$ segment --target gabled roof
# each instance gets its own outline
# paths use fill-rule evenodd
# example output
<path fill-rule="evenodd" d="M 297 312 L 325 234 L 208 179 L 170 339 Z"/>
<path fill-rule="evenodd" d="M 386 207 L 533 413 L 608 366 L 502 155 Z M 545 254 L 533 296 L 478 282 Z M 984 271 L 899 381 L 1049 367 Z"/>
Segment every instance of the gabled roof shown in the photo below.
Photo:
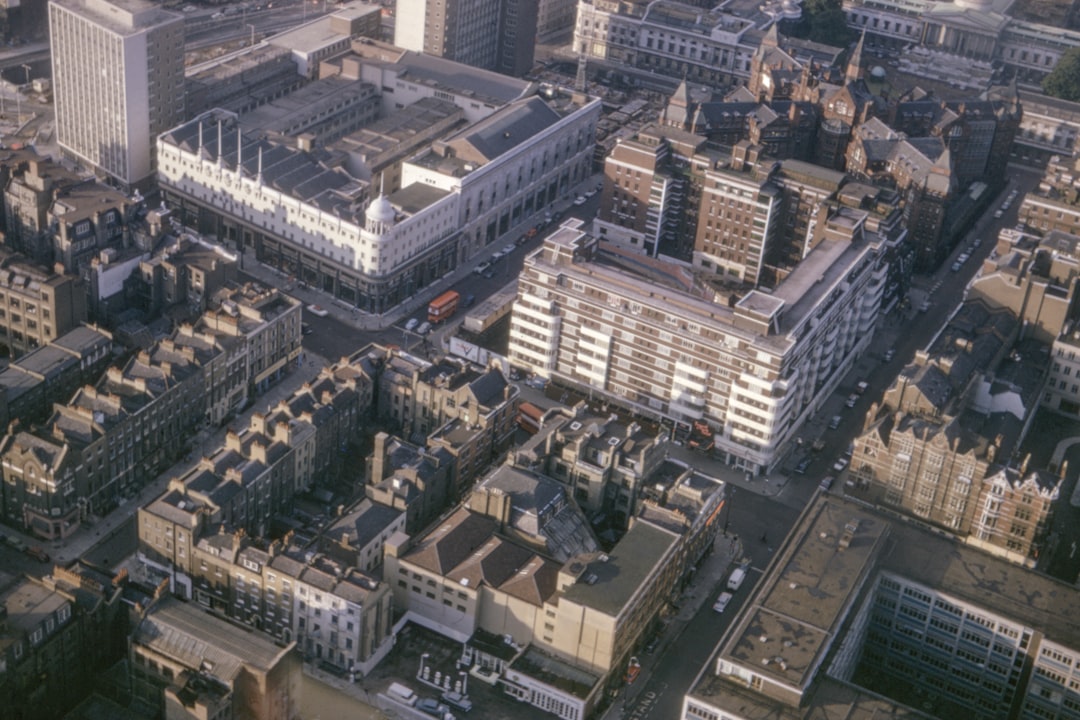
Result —
<path fill-rule="evenodd" d="M 472 512 L 466 508 L 460 508 L 428 535 L 422 538 L 406 556 L 409 562 L 443 576 L 447 575 L 470 555 L 482 547 L 492 536 L 498 527 L 495 520 L 487 516 Z"/>

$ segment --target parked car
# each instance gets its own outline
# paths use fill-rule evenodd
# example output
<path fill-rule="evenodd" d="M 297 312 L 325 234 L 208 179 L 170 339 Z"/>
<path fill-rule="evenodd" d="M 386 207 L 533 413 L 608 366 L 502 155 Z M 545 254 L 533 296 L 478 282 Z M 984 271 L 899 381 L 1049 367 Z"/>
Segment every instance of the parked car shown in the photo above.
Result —
<path fill-rule="evenodd" d="M 573 201 L 573 205 L 577 206 L 581 206 L 585 204 L 586 200 L 585 196 L 577 196 L 577 198 Z"/>
<path fill-rule="evenodd" d="M 891 362 L 895 355 L 895 348 L 889 348 L 885 353 L 884 358 L 885 362 Z"/>
<path fill-rule="evenodd" d="M 831 419 L 829 423 L 829 428 L 834 430 L 838 428 L 842 421 L 842 417 L 839 415 L 834 415 Z"/>
<path fill-rule="evenodd" d="M 856 390 L 857 394 L 861 395 L 865 393 L 869 387 L 868 381 L 859 381 L 856 386 Z"/>
<path fill-rule="evenodd" d="M 843 472 L 847 467 L 849 463 L 849 458 L 845 457 L 841 457 L 834 463 L 833 470 L 838 473 Z"/>
<path fill-rule="evenodd" d="M 329 312 L 317 304 L 309 304 L 306 308 L 308 312 L 319 317 L 327 317 Z"/>
<path fill-rule="evenodd" d="M 460 693 L 451 691 L 447 691 L 442 694 L 441 699 L 449 706 L 466 713 L 472 709 L 472 704 L 468 697 Z"/>
<path fill-rule="evenodd" d="M 516 248 L 516 244 L 508 244 L 503 247 L 501 252 L 505 255 L 511 255 Z"/>
<path fill-rule="evenodd" d="M 727 581 L 727 588 L 731 591 L 737 591 L 741 586 L 746 577 L 747 572 L 745 567 L 740 566 L 733 570 Z"/>
<path fill-rule="evenodd" d="M 590 198 L 594 196 L 597 192 L 597 190 L 595 189 L 588 189 L 584 194 L 585 198 Z"/>
<path fill-rule="evenodd" d="M 795 466 L 794 471 L 797 474 L 805 474 L 811 464 L 811 460 L 808 458 L 804 458 Z"/>
<path fill-rule="evenodd" d="M 50 561 L 50 555 L 38 546 L 30 546 L 23 551 L 29 556 L 37 560 L 42 563 L 46 563 Z"/>
<path fill-rule="evenodd" d="M 308 323 L 302 323 L 302 335 L 307 336 L 305 335 L 310 335 L 313 331 L 311 327 Z"/>
<path fill-rule="evenodd" d="M 819 488 L 824 492 L 826 492 L 830 490 L 834 481 L 834 476 L 825 476 L 819 484 Z"/>
<path fill-rule="evenodd" d="M 969 254 L 965 252 L 958 256 L 957 261 L 960 263 L 965 263 L 970 259 L 970 255 Z"/>
<path fill-rule="evenodd" d="M 847 408 L 854 408 L 858 401 L 859 397 L 857 394 L 851 393 L 848 397 L 845 404 Z"/>
<path fill-rule="evenodd" d="M 491 263 L 487 261 L 483 261 L 476 266 L 473 271 L 476 274 L 481 275 L 490 268 Z"/>
<path fill-rule="evenodd" d="M 713 605 L 713 610 L 718 613 L 723 613 L 733 597 L 732 592 L 722 592 L 717 598 Z"/>
<path fill-rule="evenodd" d="M 929 311 L 931 304 L 929 300 L 925 300 L 921 305 L 919 309 L 919 313 L 925 313 Z"/>
<path fill-rule="evenodd" d="M 431 329 L 431 325 L 429 321 L 425 321 L 420 324 L 416 331 L 419 335 L 426 335 Z"/>
<path fill-rule="evenodd" d="M 954 262 L 951 266 L 951 271 L 955 273 L 955 272 L 959 272 L 959 271 L 962 267 L 962 266 L 959 260 L 958 261 L 954 261 Z"/>
<path fill-rule="evenodd" d="M 449 707 L 432 698 L 419 698 L 415 706 L 417 709 L 440 720 L 445 720 L 449 712 Z"/>
<path fill-rule="evenodd" d="M 418 318 L 413 317 L 408 320 L 405 324 L 405 330 L 412 331 L 416 328 L 420 321 L 419 322 Z"/>
<path fill-rule="evenodd" d="M 982 242 L 981 238 L 976 238 L 973 242 L 973 247 L 977 248 L 981 246 Z"/>
<path fill-rule="evenodd" d="M 995 219 L 999 219 L 1003 217 L 1004 210 L 999 209 L 994 212 L 993 216 Z"/>

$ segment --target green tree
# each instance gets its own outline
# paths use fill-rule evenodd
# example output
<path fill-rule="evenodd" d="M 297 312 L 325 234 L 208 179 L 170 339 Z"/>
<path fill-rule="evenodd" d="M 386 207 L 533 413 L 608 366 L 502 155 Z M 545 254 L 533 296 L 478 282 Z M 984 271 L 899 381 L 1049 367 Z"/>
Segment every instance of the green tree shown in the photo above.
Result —
<path fill-rule="evenodd" d="M 1042 82 L 1042 89 L 1048 95 L 1071 101 L 1080 101 L 1080 48 L 1071 48 L 1063 54 L 1051 72 Z"/>
<path fill-rule="evenodd" d="M 836 47 L 846 47 L 854 38 L 854 34 L 847 24 L 845 14 L 841 8 L 836 7 L 823 10 L 813 15 L 810 20 L 810 26 L 809 37 L 812 41 Z"/>

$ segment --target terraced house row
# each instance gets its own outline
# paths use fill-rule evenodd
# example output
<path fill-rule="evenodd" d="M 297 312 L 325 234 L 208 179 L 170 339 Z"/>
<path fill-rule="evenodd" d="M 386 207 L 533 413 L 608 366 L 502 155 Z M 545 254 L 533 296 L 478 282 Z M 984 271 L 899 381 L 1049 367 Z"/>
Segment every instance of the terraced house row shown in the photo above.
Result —
<path fill-rule="evenodd" d="M 194 327 L 202 333 L 184 327 L 123 363 L 109 368 L 97 383 L 80 388 L 66 405 L 57 404 L 42 427 L 12 427 L 0 443 L 3 480 L 0 499 L 4 522 L 48 539 L 68 537 L 87 516 L 106 513 L 177 459 L 185 450 L 194 430 L 204 423 L 219 421 L 244 404 L 254 390 L 276 379 L 300 356 L 300 303 L 271 288 L 249 285 L 221 292 L 217 309 L 209 312 Z M 223 358 L 225 371 L 218 371 Z"/>

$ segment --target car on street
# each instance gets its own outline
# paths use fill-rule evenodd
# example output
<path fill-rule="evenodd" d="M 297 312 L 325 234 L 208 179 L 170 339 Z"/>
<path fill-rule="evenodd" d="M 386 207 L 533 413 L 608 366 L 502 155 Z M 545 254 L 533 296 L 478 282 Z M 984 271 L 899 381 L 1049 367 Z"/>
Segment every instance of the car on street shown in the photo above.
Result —
<path fill-rule="evenodd" d="M 959 272 L 962 268 L 960 261 L 955 261 L 951 266 L 951 272 Z"/>
<path fill-rule="evenodd" d="M 738 590 L 740 588 L 746 577 L 747 572 L 746 567 L 741 565 L 733 570 L 727 581 L 726 585 L 727 589 L 733 592 Z"/>
<path fill-rule="evenodd" d="M 412 331 L 416 328 L 420 321 L 415 317 L 409 319 L 405 324 L 405 330 Z"/>
<path fill-rule="evenodd" d="M 585 190 L 584 197 L 589 198 L 593 197 L 597 192 L 597 190 L 595 189 L 590 189 L 586 191 Z"/>
<path fill-rule="evenodd" d="M 718 613 L 723 613 L 733 597 L 732 592 L 722 592 L 717 598 L 713 605 L 713 610 Z"/>
<path fill-rule="evenodd" d="M 440 720 L 443 720 L 449 712 L 449 707 L 431 698 L 419 698 L 415 706 L 417 709 Z"/>
<path fill-rule="evenodd" d="M 308 312 L 319 317 L 327 317 L 329 313 L 325 309 L 318 305 L 314 304 L 309 304 L 306 308 Z"/>
<path fill-rule="evenodd" d="M 844 471 L 847 467 L 849 463 L 849 458 L 845 457 L 841 457 L 834 463 L 833 468 L 834 472 L 840 473 Z"/>
<path fill-rule="evenodd" d="M 419 325 L 416 331 L 419 335 L 425 335 L 431 330 L 431 326 L 430 322 L 425 321 Z"/>
<path fill-rule="evenodd" d="M 302 326 L 302 335 L 306 336 L 311 334 L 313 331 L 311 327 L 308 323 L 302 323 L 301 328 Z"/>
<path fill-rule="evenodd" d="M 586 199 L 583 195 L 579 195 L 573 202 L 573 206 L 580 206 L 585 205 Z"/>
<path fill-rule="evenodd" d="M 1004 211 L 1000 209 L 999 209 L 994 212 L 993 216 L 995 219 L 999 219 L 1003 217 Z"/>
<path fill-rule="evenodd" d="M 441 699 L 450 706 L 463 712 L 469 712 L 472 708 L 472 703 L 467 696 L 457 692 L 451 691 L 447 691 L 442 694 Z"/>
<path fill-rule="evenodd" d="M 464 297 L 462 303 L 462 307 L 467 308 L 471 307 L 475 304 L 476 298 L 474 294 L 469 294 Z"/>
<path fill-rule="evenodd" d="M 490 279 L 494 277 L 494 271 L 489 268 L 482 273 L 482 277 L 486 279 Z"/>
<path fill-rule="evenodd" d="M 658 646 L 660 641 L 660 637 L 658 635 L 654 635 L 647 643 L 644 649 L 647 654 L 651 654 L 655 651 Z"/>
<path fill-rule="evenodd" d="M 502 251 L 498 251 L 493 253 L 490 258 L 490 262 L 493 264 L 499 261 L 503 257 L 504 253 Z"/>
<path fill-rule="evenodd" d="M 895 348 L 889 348 L 885 353 L 884 358 L 885 362 L 891 362 L 895 355 Z"/>
<path fill-rule="evenodd" d="M 981 246 L 982 242 L 981 238 L 976 238 L 973 242 L 973 247 L 977 248 Z"/>
<path fill-rule="evenodd" d="M 514 244 L 508 244 L 503 247 L 501 252 L 505 255 L 509 255 L 513 253 L 517 246 Z"/>
<path fill-rule="evenodd" d="M 970 259 L 970 255 L 965 252 L 958 256 L 957 261 L 960 263 L 966 263 Z"/>
<path fill-rule="evenodd" d="M 859 381 L 856 386 L 856 390 L 857 394 L 862 395 L 867 391 L 869 387 L 869 383 L 866 381 Z"/>
<path fill-rule="evenodd" d="M 797 474 L 805 474 L 811 463 L 811 460 L 808 458 L 804 458 L 795 466 L 794 471 Z"/>
<path fill-rule="evenodd" d="M 919 309 L 919 313 L 927 313 L 931 306 L 930 300 L 925 300 L 921 305 Z"/>
<path fill-rule="evenodd" d="M 858 401 L 859 397 L 857 394 L 853 393 L 848 396 L 845 404 L 847 408 L 854 408 Z"/>
<path fill-rule="evenodd" d="M 491 263 L 487 261 L 483 261 L 476 266 L 473 271 L 476 274 L 480 275 L 487 271 L 491 264 Z"/>
<path fill-rule="evenodd" d="M 824 492 L 828 492 L 831 488 L 834 481 L 833 476 L 825 476 L 819 484 L 819 488 Z"/>
<path fill-rule="evenodd" d="M 829 423 L 829 428 L 834 430 L 839 428 L 843 418 L 839 415 L 834 415 L 831 419 Z"/>

